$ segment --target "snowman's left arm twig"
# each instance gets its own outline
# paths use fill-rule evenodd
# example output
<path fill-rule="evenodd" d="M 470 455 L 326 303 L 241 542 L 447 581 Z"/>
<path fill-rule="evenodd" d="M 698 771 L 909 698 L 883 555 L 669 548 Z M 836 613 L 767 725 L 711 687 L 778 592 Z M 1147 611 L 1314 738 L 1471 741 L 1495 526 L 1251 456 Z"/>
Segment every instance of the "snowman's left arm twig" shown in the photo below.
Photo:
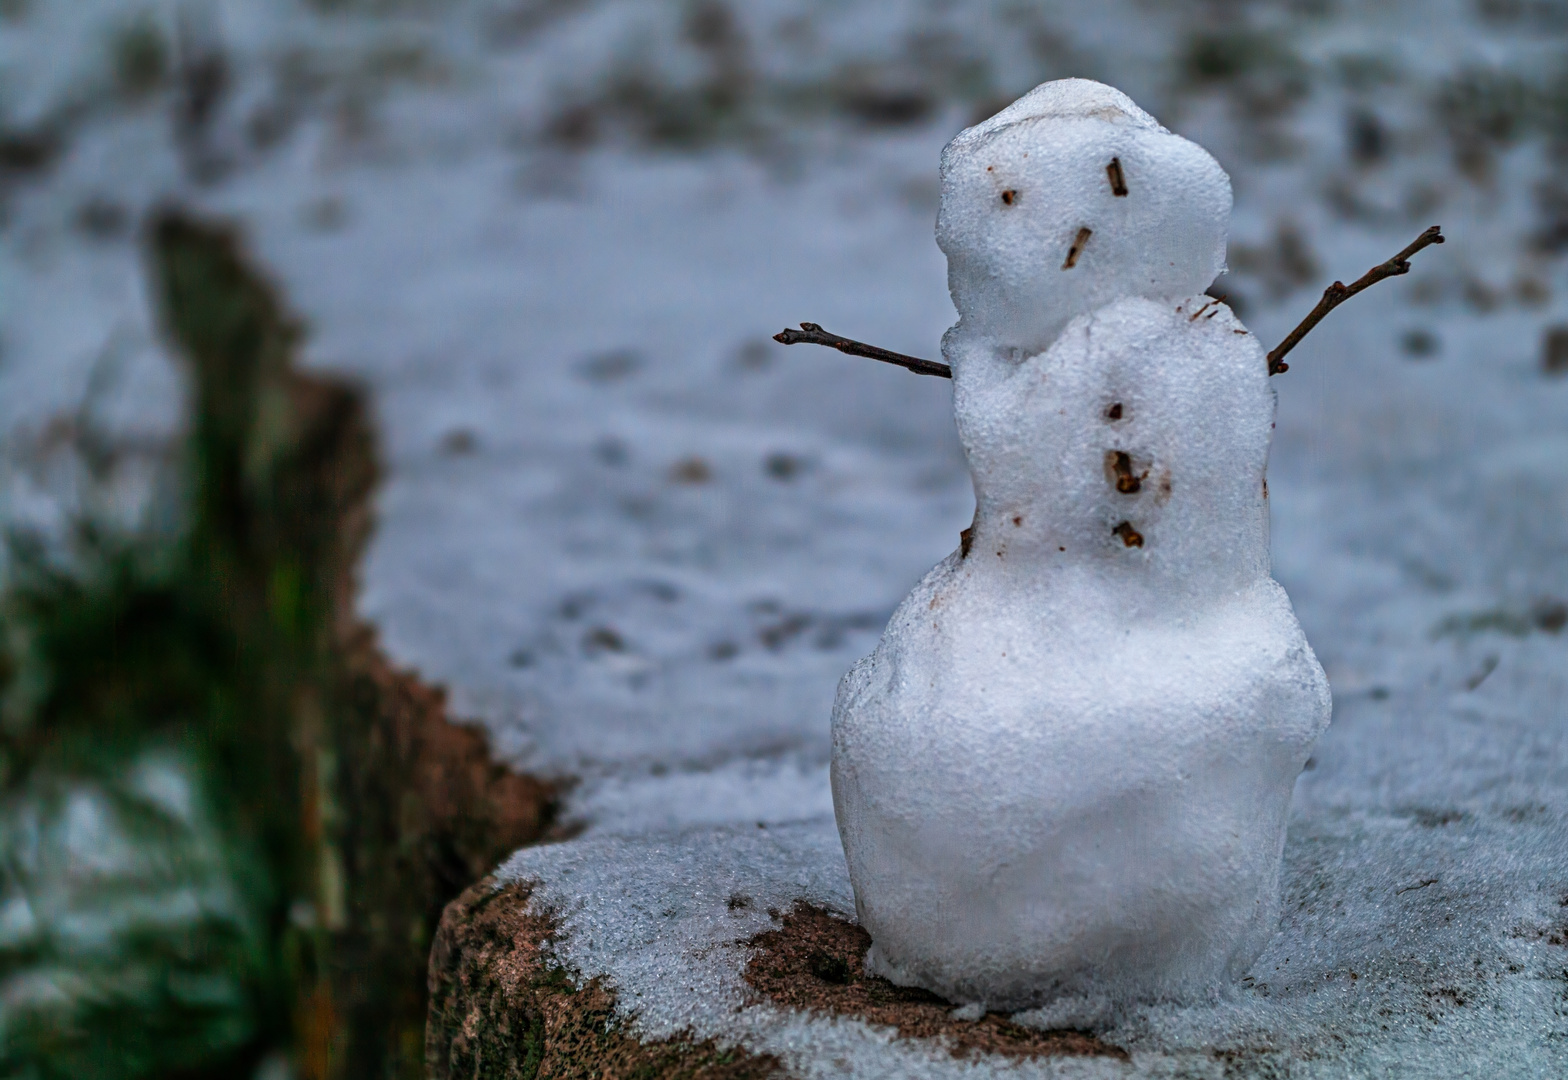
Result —
<path fill-rule="evenodd" d="M 774 339 L 782 344 L 810 343 L 834 348 L 847 354 L 865 357 L 901 366 L 914 373 L 948 378 L 952 377 L 951 367 L 944 363 L 921 359 L 841 337 L 824 330 L 817 324 L 803 321 L 799 330 L 788 328 L 778 334 L 774 335 Z"/>
<path fill-rule="evenodd" d="M 1434 225 L 1426 230 L 1409 245 L 1391 259 L 1375 267 L 1348 286 L 1339 281 L 1333 282 L 1325 291 L 1318 303 L 1302 322 L 1273 350 L 1267 356 L 1269 376 L 1287 371 L 1289 366 L 1282 360 L 1327 314 L 1341 303 L 1379 281 L 1408 273 L 1410 269 L 1409 258 L 1427 246 L 1446 242 L 1440 227 Z"/>

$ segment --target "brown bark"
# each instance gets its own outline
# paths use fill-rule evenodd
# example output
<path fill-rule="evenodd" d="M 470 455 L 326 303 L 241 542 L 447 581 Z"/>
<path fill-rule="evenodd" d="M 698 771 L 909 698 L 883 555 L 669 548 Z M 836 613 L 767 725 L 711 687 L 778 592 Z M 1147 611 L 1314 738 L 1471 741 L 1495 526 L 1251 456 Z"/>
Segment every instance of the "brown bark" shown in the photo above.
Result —
<path fill-rule="evenodd" d="M 486 878 L 447 906 L 431 953 L 429 969 L 430 1014 L 426 1037 L 426 1061 L 430 1080 L 598 1080 L 602 1077 L 640 1077 L 646 1080 L 760 1080 L 782 1072 L 778 1059 L 687 1037 L 641 1043 L 615 1018 L 615 997 L 595 978 L 581 984 L 549 959 L 543 946 L 558 932 L 554 920 L 529 908 L 530 884 L 499 885 Z"/>

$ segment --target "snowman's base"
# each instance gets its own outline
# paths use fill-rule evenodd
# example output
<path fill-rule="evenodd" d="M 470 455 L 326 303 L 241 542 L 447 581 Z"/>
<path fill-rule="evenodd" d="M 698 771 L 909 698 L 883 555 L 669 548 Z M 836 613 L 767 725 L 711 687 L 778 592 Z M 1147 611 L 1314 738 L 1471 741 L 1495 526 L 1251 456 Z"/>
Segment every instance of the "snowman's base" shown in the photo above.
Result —
<path fill-rule="evenodd" d="M 1327 813 L 1296 821 L 1287 850 L 1283 931 L 1241 984 L 1212 1001 L 1100 1010 L 1088 1002 L 1063 1002 L 1010 1017 L 965 1008 L 864 974 L 867 939 L 857 925 L 834 823 L 820 820 L 779 827 L 702 829 L 660 837 L 595 836 L 526 851 L 448 908 L 432 958 L 429 1051 L 433 1077 L 471 1075 L 479 1062 L 499 1076 L 630 1075 L 882 1077 L 970 1075 L 977 1064 L 1026 1076 L 1334 1076 L 1399 1067 L 1408 1077 L 1467 1075 L 1489 1062 L 1491 1076 L 1560 1074 L 1564 951 L 1562 924 L 1540 925 L 1526 913 L 1544 866 L 1527 852 L 1552 840 L 1548 823 L 1459 816 L 1440 825 L 1398 816 Z"/>
<path fill-rule="evenodd" d="M 749 943 L 756 949 L 745 967 L 744 981 L 764 999 L 782 1008 L 856 1019 L 893 1028 L 905 1039 L 939 1041 L 960 1056 L 1035 1058 L 1053 1056 L 1103 1056 L 1126 1060 L 1126 1052 L 1086 1031 L 1071 1029 L 1045 1030 L 1013 1023 L 1004 1013 L 988 1012 L 978 1004 L 960 1006 L 919 988 L 902 986 L 875 974 L 871 960 L 875 951 L 868 934 L 855 921 L 824 908 L 801 901 L 782 915 L 780 928 L 764 932 Z"/>

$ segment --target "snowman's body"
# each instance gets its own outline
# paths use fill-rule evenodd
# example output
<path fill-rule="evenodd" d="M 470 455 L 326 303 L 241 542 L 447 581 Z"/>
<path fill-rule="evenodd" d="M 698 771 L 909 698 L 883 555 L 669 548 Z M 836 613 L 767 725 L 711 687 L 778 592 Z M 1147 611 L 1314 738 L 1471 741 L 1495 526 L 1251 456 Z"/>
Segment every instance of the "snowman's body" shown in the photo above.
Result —
<path fill-rule="evenodd" d="M 1230 189 L 1217 165 L 1106 86 L 1074 80 L 1047 85 L 953 143 L 944 157 L 943 241 L 962 318 L 943 344 L 954 370 L 956 419 L 975 480 L 977 512 L 965 545 L 930 573 L 897 610 L 876 651 L 844 677 L 834 712 L 832 777 L 836 810 L 874 972 L 966 1002 L 1022 1008 L 1063 992 L 1118 999 L 1189 996 L 1243 973 L 1275 929 L 1283 839 L 1292 785 L 1329 716 L 1328 686 L 1281 589 L 1269 576 L 1265 469 L 1275 407 L 1262 350 L 1225 307 L 1199 294 L 1220 268 Z M 1106 192 L 1071 187 L 1084 163 Z M 1029 299 L 1055 272 L 1073 283 Z M 1114 156 L 1125 196 L 1104 169 Z M 1060 255 L 1088 230 L 1075 258 Z"/>

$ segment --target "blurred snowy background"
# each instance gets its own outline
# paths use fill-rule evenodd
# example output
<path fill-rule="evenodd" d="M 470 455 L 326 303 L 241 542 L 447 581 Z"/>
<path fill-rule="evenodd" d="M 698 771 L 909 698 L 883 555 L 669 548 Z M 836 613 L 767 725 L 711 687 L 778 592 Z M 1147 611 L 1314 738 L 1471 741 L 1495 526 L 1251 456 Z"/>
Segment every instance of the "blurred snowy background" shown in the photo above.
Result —
<path fill-rule="evenodd" d="M 832 688 L 915 578 L 950 549 L 971 508 L 945 384 L 819 350 L 780 348 L 767 336 L 798 320 L 931 357 L 952 314 L 932 233 L 938 149 L 953 132 L 1044 79 L 1076 74 L 1109 81 L 1216 154 L 1236 182 L 1231 273 L 1216 286 L 1267 341 L 1279 339 L 1331 277 L 1354 277 L 1434 221 L 1451 237 L 1410 275 L 1335 314 L 1280 381 L 1281 427 L 1274 460 L 1277 566 L 1342 693 L 1409 678 L 1364 656 L 1363 639 L 1423 641 L 1446 618 L 1524 630 L 1564 589 L 1562 384 L 1568 317 L 1568 5 L 1547 0 L 1034 3 L 475 0 L 162 3 L 6 0 L 0 25 L 0 519 L 51 534 L 81 512 L 160 528 L 159 464 L 180 417 L 180 384 L 150 323 L 135 236 L 146 207 L 166 199 L 236 216 L 311 328 L 310 360 L 371 388 L 391 469 L 362 598 L 397 657 L 455 690 L 457 713 L 485 718 L 512 761 L 582 776 L 610 763 L 707 770 L 785 751 L 820 765 Z"/>
<path fill-rule="evenodd" d="M 483 719 L 506 759 L 527 770 L 580 778 L 569 813 L 602 831 L 825 815 L 828 711 L 837 677 L 871 647 L 897 600 L 955 544 L 973 506 L 944 383 L 823 350 L 777 347 L 768 336 L 799 320 L 932 359 L 952 314 L 933 234 L 938 150 L 953 133 L 1043 80 L 1072 75 L 1106 80 L 1216 155 L 1236 185 L 1230 271 L 1216 286 L 1265 342 L 1277 342 L 1335 276 L 1349 281 L 1437 222 L 1450 241 L 1419 256 L 1414 272 L 1342 307 L 1297 350 L 1284 377 L 1271 479 L 1275 565 L 1335 686 L 1336 724 L 1298 794 L 1301 813 L 1371 801 L 1438 828 L 1486 810 L 1545 828 L 1566 812 L 1539 793 L 1562 770 L 1568 530 L 1568 8 L 1564 0 L 745 0 L 0 0 L 0 522 L 57 543 L 81 516 L 153 533 L 178 528 L 170 455 L 182 421 L 182 385 L 150 316 L 137 230 L 147 208 L 169 201 L 236 218 L 309 327 L 308 360 L 370 389 L 387 466 L 361 600 L 395 658 L 451 689 L 455 714 Z"/>

